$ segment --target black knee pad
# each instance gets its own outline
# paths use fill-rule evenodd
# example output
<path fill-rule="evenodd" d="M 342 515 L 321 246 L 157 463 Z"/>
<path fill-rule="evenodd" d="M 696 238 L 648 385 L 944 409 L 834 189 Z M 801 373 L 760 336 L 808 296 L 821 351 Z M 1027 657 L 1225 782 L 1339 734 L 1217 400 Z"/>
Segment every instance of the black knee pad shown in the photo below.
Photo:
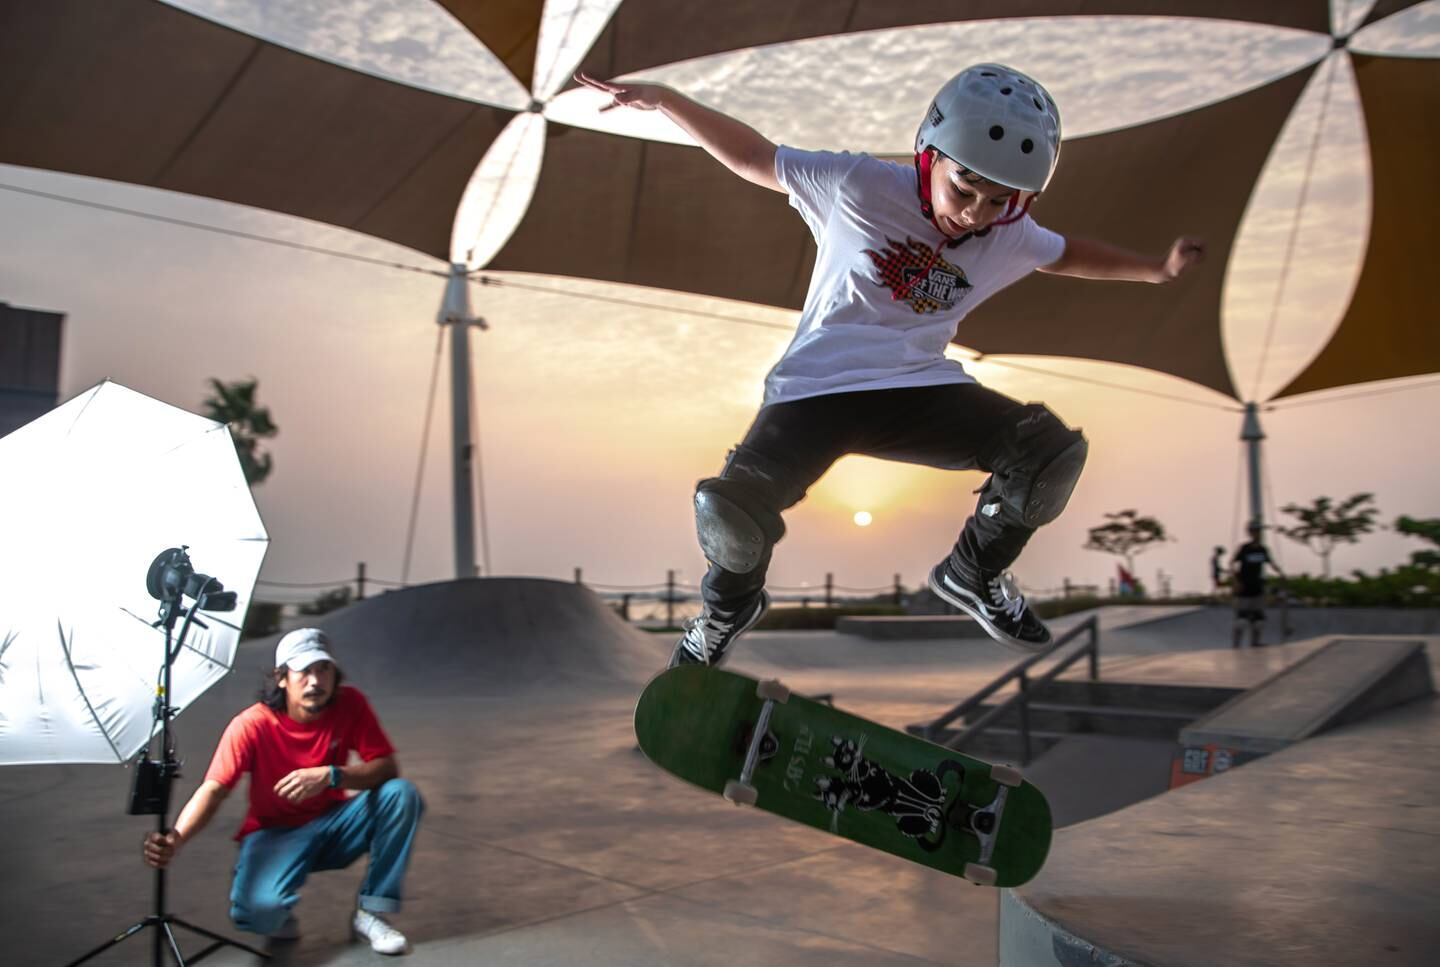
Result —
<path fill-rule="evenodd" d="M 707 560 L 733 573 L 750 573 L 758 567 L 786 531 L 779 512 L 803 498 L 804 490 L 795 488 L 793 471 L 784 464 L 742 443 L 730 451 L 720 476 L 699 481 L 695 496 L 697 535 Z"/>
<path fill-rule="evenodd" d="M 999 432 L 986 457 L 994 475 L 986 490 L 995 494 L 999 500 L 983 504 L 981 512 L 991 516 L 1002 514 L 1009 520 L 1022 526 L 1034 528 L 1053 521 L 1063 511 L 1078 480 L 1088 454 L 1088 444 L 1080 433 L 1067 427 L 1043 405 L 1031 403 L 1017 410 L 1013 421 Z"/>
<path fill-rule="evenodd" d="M 743 574 L 755 571 L 784 532 L 783 522 L 778 514 L 768 509 L 747 482 L 720 477 L 703 479 L 696 488 L 695 511 L 698 540 L 707 560 L 728 571 Z"/>

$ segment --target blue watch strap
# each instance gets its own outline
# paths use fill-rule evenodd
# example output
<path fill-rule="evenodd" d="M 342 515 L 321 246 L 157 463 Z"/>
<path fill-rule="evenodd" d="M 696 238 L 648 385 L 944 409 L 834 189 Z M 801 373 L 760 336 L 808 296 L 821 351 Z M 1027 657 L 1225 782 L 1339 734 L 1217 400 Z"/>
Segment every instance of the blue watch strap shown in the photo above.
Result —
<path fill-rule="evenodd" d="M 329 766 L 330 775 L 329 778 L 329 788 L 339 788 L 342 778 L 342 774 L 339 767 L 333 764 Z"/>

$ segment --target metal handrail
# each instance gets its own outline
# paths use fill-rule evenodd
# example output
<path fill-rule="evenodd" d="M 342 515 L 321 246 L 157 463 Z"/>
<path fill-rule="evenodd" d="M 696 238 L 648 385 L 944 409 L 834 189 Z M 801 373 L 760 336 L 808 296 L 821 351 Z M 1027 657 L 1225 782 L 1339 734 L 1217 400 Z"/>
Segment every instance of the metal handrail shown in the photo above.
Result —
<path fill-rule="evenodd" d="M 1098 680 L 1099 629 L 1097 616 L 1093 615 L 1065 633 L 1046 650 L 1022 661 L 984 688 L 922 728 L 918 734 L 932 742 L 936 733 L 978 706 L 987 698 L 1014 679 L 1018 681 L 1018 692 L 1005 702 L 993 708 L 946 745 L 957 752 L 994 722 L 1018 705 L 1022 748 L 1022 765 L 1028 763 L 1030 757 L 1029 700 L 1029 687 L 1047 684 L 1082 657 L 1088 656 L 1090 681 Z M 1089 639 L 1085 645 L 1058 663 L 1032 683 L 1027 673 L 1035 664 L 1048 658 L 1087 631 Z"/>

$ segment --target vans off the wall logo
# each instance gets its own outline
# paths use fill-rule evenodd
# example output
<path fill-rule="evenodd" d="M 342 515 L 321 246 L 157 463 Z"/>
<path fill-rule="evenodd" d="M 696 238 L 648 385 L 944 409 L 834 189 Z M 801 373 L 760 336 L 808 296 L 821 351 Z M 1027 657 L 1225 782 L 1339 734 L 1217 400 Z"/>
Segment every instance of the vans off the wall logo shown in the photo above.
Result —
<path fill-rule="evenodd" d="M 916 313 L 930 313 L 953 308 L 972 286 L 961 269 L 940 257 L 926 244 L 908 237 L 904 244 L 887 237 L 887 246 L 883 252 L 868 249 L 864 250 L 879 271 L 879 278 L 873 281 L 889 290 L 893 297 L 904 298 Z"/>

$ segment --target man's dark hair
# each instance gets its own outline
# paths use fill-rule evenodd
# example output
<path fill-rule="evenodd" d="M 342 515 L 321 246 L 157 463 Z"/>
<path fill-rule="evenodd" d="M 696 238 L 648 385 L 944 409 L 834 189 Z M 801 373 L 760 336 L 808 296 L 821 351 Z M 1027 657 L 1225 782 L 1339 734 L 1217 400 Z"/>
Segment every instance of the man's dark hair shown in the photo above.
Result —
<path fill-rule="evenodd" d="M 287 670 L 285 665 L 267 672 L 262 672 L 262 683 L 258 696 L 260 702 L 275 711 L 282 713 L 287 710 L 287 697 L 284 689 L 276 680 L 277 674 L 282 674 Z M 335 668 L 335 686 L 324 707 L 327 707 L 335 701 L 344 680 L 342 671 L 337 664 Z"/>

